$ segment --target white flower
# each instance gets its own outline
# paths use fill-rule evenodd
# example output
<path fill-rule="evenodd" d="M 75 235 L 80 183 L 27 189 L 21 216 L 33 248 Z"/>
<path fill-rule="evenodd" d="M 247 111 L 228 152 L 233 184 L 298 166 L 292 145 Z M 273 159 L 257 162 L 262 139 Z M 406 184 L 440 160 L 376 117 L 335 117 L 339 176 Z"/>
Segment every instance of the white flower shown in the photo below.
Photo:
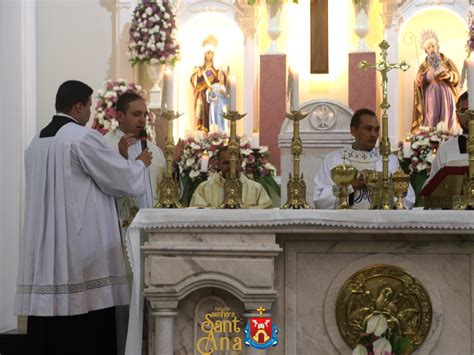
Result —
<path fill-rule="evenodd" d="M 104 90 L 103 89 L 99 89 L 98 91 L 98 95 L 101 96 L 105 95 L 104 94 Z"/>
<path fill-rule="evenodd" d="M 379 337 L 380 336 L 386 331 L 388 326 L 386 318 L 382 315 L 380 314 L 378 315 L 372 316 L 369 320 L 367 324 L 367 328 L 366 332 L 369 334 L 373 333 L 377 336 Z"/>
<path fill-rule="evenodd" d="M 200 173 L 198 170 L 191 170 L 191 172 L 189 174 L 190 178 L 193 179 L 201 174 Z"/>
<path fill-rule="evenodd" d="M 252 150 L 250 149 L 241 149 L 240 152 L 242 155 L 247 156 L 251 154 L 252 152 Z"/>
<path fill-rule="evenodd" d="M 112 101 L 108 101 L 107 104 L 107 108 L 111 108 L 113 106 L 113 102 Z"/>
<path fill-rule="evenodd" d="M 186 160 L 186 166 L 192 166 L 195 162 L 195 158 L 193 157 L 189 158 Z"/>
<path fill-rule="evenodd" d="M 386 352 L 391 353 L 392 351 L 392 347 L 390 343 L 386 338 L 382 337 L 373 342 L 373 345 L 374 355 L 385 355 Z"/>
<path fill-rule="evenodd" d="M 170 17 L 169 13 L 166 12 L 164 15 L 165 20 L 166 19 L 169 19 Z"/>
<path fill-rule="evenodd" d="M 368 355 L 368 351 L 367 350 L 363 345 L 359 344 L 354 348 L 352 355 Z"/>
<path fill-rule="evenodd" d="M 248 138 L 246 135 L 243 135 L 240 140 L 240 145 L 243 146 L 249 143 L 249 139 Z"/>
<path fill-rule="evenodd" d="M 150 64 L 158 64 L 159 62 L 159 60 L 155 58 L 153 58 L 150 60 Z"/>
<path fill-rule="evenodd" d="M 419 162 L 416 166 L 417 171 L 421 171 L 427 168 L 428 166 L 426 162 Z"/>
<path fill-rule="evenodd" d="M 153 8 L 149 7 L 145 10 L 145 13 L 149 16 L 153 15 L 152 14 L 152 9 Z"/>
<path fill-rule="evenodd" d="M 195 150 L 200 150 L 201 148 L 202 147 L 194 142 L 193 141 L 190 145 L 191 148 Z"/>
<path fill-rule="evenodd" d="M 411 144 L 411 148 L 413 149 L 417 149 L 419 147 L 419 143 L 418 142 L 414 142 Z"/>
<path fill-rule="evenodd" d="M 262 154 L 268 152 L 268 146 L 261 146 L 259 151 L 261 155 Z"/>
<path fill-rule="evenodd" d="M 275 170 L 275 168 L 272 164 L 267 162 L 268 163 L 264 164 L 264 168 L 265 168 L 269 170 Z"/>

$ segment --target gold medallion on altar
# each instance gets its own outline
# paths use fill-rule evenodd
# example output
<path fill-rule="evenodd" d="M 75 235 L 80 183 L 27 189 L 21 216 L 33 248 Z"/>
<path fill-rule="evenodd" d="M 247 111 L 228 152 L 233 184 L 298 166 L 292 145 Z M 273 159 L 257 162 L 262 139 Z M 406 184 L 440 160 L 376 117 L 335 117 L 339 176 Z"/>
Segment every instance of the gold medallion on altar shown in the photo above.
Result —
<path fill-rule="evenodd" d="M 339 331 L 344 340 L 353 349 L 360 338 L 366 331 L 368 322 L 371 317 L 378 315 L 382 315 L 387 319 L 388 327 L 395 338 L 408 338 L 411 344 L 409 353 L 420 347 L 428 335 L 432 321 L 432 307 L 430 298 L 426 290 L 420 281 L 400 268 L 392 265 L 374 265 L 358 271 L 347 280 L 339 292 L 336 304 L 336 318 Z"/>

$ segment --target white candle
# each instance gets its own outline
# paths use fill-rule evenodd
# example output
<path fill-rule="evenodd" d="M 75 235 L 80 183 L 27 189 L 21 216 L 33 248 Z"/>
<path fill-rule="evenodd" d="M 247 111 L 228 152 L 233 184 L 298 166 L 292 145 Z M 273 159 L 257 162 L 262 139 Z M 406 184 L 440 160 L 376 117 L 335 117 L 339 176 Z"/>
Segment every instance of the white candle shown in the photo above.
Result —
<path fill-rule="evenodd" d="M 236 101 L 237 97 L 236 92 L 236 80 L 235 76 L 231 76 L 230 79 L 230 111 L 237 111 L 236 106 Z"/>
<path fill-rule="evenodd" d="M 474 110 L 474 60 L 473 53 L 472 51 L 467 61 L 467 78 L 468 94 L 469 110 Z"/>
<path fill-rule="evenodd" d="M 201 158 L 200 171 L 206 173 L 208 172 L 209 157 L 207 152 L 205 151 L 202 156 Z"/>
<path fill-rule="evenodd" d="M 411 156 L 411 143 L 412 142 L 404 140 L 406 141 L 403 141 L 403 158 L 410 158 Z"/>
<path fill-rule="evenodd" d="M 172 73 L 170 69 L 166 68 L 164 72 L 163 81 L 162 103 L 162 111 L 169 111 L 173 110 L 173 82 Z"/>
<path fill-rule="evenodd" d="M 292 78 L 292 88 L 290 106 L 290 110 L 295 111 L 299 110 L 299 75 L 297 72 L 293 71 L 291 72 Z"/>
<path fill-rule="evenodd" d="M 251 148 L 255 148 L 253 149 L 259 148 L 259 133 L 257 131 L 253 131 L 252 133 L 251 142 Z"/>

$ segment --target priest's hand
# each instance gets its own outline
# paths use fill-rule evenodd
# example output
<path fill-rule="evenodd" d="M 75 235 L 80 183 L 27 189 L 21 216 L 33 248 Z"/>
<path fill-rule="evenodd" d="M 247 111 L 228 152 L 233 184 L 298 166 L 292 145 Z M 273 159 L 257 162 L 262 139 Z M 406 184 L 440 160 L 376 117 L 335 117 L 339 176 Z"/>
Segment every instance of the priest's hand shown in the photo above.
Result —
<path fill-rule="evenodd" d="M 134 135 L 130 133 L 128 134 L 126 134 L 120 138 L 118 145 L 119 153 L 126 159 L 128 159 L 128 148 L 135 142 Z"/>
<path fill-rule="evenodd" d="M 152 158 L 152 154 L 147 147 L 146 149 L 141 152 L 136 159 L 137 160 L 141 160 L 145 165 L 147 167 L 151 165 Z"/>
<path fill-rule="evenodd" d="M 352 184 L 351 184 L 354 189 L 361 189 L 365 187 L 366 185 L 366 183 L 363 174 L 360 174 L 353 182 Z"/>

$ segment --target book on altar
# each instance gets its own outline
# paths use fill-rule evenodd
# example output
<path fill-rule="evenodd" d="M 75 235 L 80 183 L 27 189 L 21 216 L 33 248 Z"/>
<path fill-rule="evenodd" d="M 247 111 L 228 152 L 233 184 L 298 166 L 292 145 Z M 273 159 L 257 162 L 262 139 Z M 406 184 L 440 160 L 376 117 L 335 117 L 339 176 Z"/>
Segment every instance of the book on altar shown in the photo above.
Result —
<path fill-rule="evenodd" d="M 420 195 L 424 197 L 424 202 L 425 208 L 455 208 L 463 194 L 463 185 L 464 179 L 468 176 L 469 172 L 468 161 L 463 159 L 461 160 L 452 160 L 448 161 L 447 165 L 438 171 L 434 177 L 424 186 L 420 193 Z"/>

